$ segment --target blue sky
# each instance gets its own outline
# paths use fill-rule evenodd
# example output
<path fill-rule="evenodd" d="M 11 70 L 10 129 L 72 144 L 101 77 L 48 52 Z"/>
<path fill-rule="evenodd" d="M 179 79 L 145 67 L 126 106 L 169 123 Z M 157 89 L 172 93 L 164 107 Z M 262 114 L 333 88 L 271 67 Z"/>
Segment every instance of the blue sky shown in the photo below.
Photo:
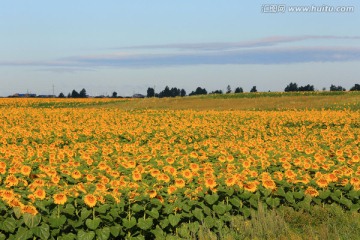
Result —
<path fill-rule="evenodd" d="M 254 84 L 259 91 L 282 91 L 289 82 L 296 82 L 300 85 L 313 84 L 317 89 L 328 88 L 332 84 L 341 85 L 347 89 L 360 81 L 360 3 L 356 1 L 327 1 L 323 0 L 303 1 L 292 0 L 284 1 L 241 1 L 235 0 L 219 1 L 191 0 L 173 1 L 158 0 L 106 1 L 81 0 L 45 1 L 41 0 L 29 1 L 0 1 L 0 95 L 5 96 L 18 92 L 31 92 L 39 94 L 51 94 L 53 84 L 55 88 L 55 94 L 66 93 L 85 88 L 90 95 L 110 94 L 115 90 L 120 95 L 131 95 L 135 93 L 146 93 L 147 87 L 155 87 L 157 93 L 166 86 L 184 88 L 188 93 L 199 86 L 204 87 L 209 91 L 220 89 L 225 90 L 228 84 L 234 89 L 239 86 L 248 92 Z M 289 12 L 291 6 L 353 6 L 355 11 L 344 13 L 314 12 Z M 285 4 L 284 13 L 265 13 L 261 11 L 269 4 Z"/>

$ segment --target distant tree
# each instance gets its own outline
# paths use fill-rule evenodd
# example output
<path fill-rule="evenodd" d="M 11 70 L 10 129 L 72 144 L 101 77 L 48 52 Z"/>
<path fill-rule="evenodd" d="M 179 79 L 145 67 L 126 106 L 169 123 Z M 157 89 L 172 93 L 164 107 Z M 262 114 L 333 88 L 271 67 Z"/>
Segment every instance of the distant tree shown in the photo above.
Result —
<path fill-rule="evenodd" d="M 61 92 L 58 96 L 58 98 L 65 98 L 65 95 Z"/>
<path fill-rule="evenodd" d="M 360 91 L 360 84 L 355 84 L 351 89 L 350 87 L 350 91 Z"/>
<path fill-rule="evenodd" d="M 181 89 L 180 94 L 181 98 L 182 97 L 186 96 L 186 91 L 183 89 Z"/>
<path fill-rule="evenodd" d="M 256 86 L 253 86 L 250 91 L 251 92 L 257 92 Z"/>
<path fill-rule="evenodd" d="M 112 94 L 112 98 L 117 98 L 117 92 L 115 90 Z"/>
<path fill-rule="evenodd" d="M 150 88 L 150 86 L 147 90 L 147 96 L 148 98 L 153 97 L 155 96 L 155 92 L 154 88 Z"/>
<path fill-rule="evenodd" d="M 299 91 L 314 91 L 315 90 L 313 85 L 307 84 L 309 85 L 299 87 L 298 90 Z"/>
<path fill-rule="evenodd" d="M 223 94 L 223 91 L 221 90 L 214 90 L 216 91 L 212 91 L 211 94 Z"/>
<path fill-rule="evenodd" d="M 69 93 L 68 92 L 67 98 L 71 98 L 71 94 Z"/>
<path fill-rule="evenodd" d="M 235 90 L 235 93 L 243 93 L 243 88 L 239 87 L 238 86 Z"/>
<path fill-rule="evenodd" d="M 159 97 L 161 98 L 166 97 L 170 97 L 171 95 L 170 89 L 167 85 L 164 90 L 159 93 Z"/>
<path fill-rule="evenodd" d="M 73 90 L 71 94 L 71 97 L 74 98 L 79 98 L 80 94 L 75 90 Z"/>
<path fill-rule="evenodd" d="M 231 93 L 231 88 L 229 84 L 227 87 L 226 95 L 227 94 Z"/>
<path fill-rule="evenodd" d="M 195 91 L 192 91 L 189 95 L 189 96 L 196 95 L 205 95 L 207 94 L 207 90 L 205 88 L 197 87 Z"/>
<path fill-rule="evenodd" d="M 84 88 L 80 91 L 79 96 L 81 98 L 86 98 L 87 96 L 86 91 Z"/>
<path fill-rule="evenodd" d="M 341 86 L 336 86 L 332 84 L 330 87 L 330 91 L 346 91 L 346 89 Z"/>
<path fill-rule="evenodd" d="M 175 87 L 176 88 L 171 88 L 170 91 L 170 97 L 175 97 L 180 96 L 180 94 L 181 90 Z"/>
<path fill-rule="evenodd" d="M 290 92 L 297 91 L 299 90 L 297 85 L 298 84 L 294 83 L 291 82 L 290 84 L 285 87 L 284 91 L 286 92 Z"/>

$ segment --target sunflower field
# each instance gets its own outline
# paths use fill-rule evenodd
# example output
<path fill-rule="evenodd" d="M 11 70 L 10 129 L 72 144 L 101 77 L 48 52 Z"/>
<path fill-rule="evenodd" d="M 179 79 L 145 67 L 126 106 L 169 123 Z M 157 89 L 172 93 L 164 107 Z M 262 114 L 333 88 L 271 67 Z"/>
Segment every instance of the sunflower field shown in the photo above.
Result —
<path fill-rule="evenodd" d="M 270 209 L 287 206 L 309 212 L 314 205 L 321 206 L 335 204 L 347 211 L 359 212 L 360 208 L 360 112 L 348 110 L 227 111 L 159 110 L 123 110 L 115 108 L 94 107 L 90 104 L 106 105 L 115 100 L 36 100 L 0 99 L 0 239 L 163 239 L 169 235 L 177 235 L 185 239 L 196 233 L 201 225 L 205 225 L 214 232 L 229 225 L 232 217 L 238 215 L 246 217 L 261 204 Z"/>

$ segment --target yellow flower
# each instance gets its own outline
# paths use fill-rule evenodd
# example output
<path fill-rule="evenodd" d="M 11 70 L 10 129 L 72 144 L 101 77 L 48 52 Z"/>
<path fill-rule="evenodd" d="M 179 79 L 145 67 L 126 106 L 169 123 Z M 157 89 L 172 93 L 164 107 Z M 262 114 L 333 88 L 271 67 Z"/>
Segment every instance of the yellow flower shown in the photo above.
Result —
<path fill-rule="evenodd" d="M 91 208 L 95 206 L 97 202 L 97 198 L 92 194 L 87 194 L 84 198 L 84 202 L 87 206 L 91 207 Z"/>
<path fill-rule="evenodd" d="M 60 194 L 56 194 L 53 196 L 54 202 L 55 204 L 59 205 L 63 205 L 65 204 L 67 200 L 67 196 L 65 194 L 59 193 Z"/>

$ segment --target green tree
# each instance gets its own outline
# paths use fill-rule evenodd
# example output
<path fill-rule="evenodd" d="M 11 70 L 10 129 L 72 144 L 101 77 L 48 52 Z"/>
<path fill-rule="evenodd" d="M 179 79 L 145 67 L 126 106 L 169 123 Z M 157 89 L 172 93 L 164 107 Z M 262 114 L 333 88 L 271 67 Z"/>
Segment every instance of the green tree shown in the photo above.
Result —
<path fill-rule="evenodd" d="M 251 92 L 257 92 L 256 86 L 253 86 L 250 91 Z"/>
<path fill-rule="evenodd" d="M 155 97 L 155 92 L 154 88 L 150 88 L 150 86 L 147 90 L 147 96 L 148 98 L 153 97 Z"/>

